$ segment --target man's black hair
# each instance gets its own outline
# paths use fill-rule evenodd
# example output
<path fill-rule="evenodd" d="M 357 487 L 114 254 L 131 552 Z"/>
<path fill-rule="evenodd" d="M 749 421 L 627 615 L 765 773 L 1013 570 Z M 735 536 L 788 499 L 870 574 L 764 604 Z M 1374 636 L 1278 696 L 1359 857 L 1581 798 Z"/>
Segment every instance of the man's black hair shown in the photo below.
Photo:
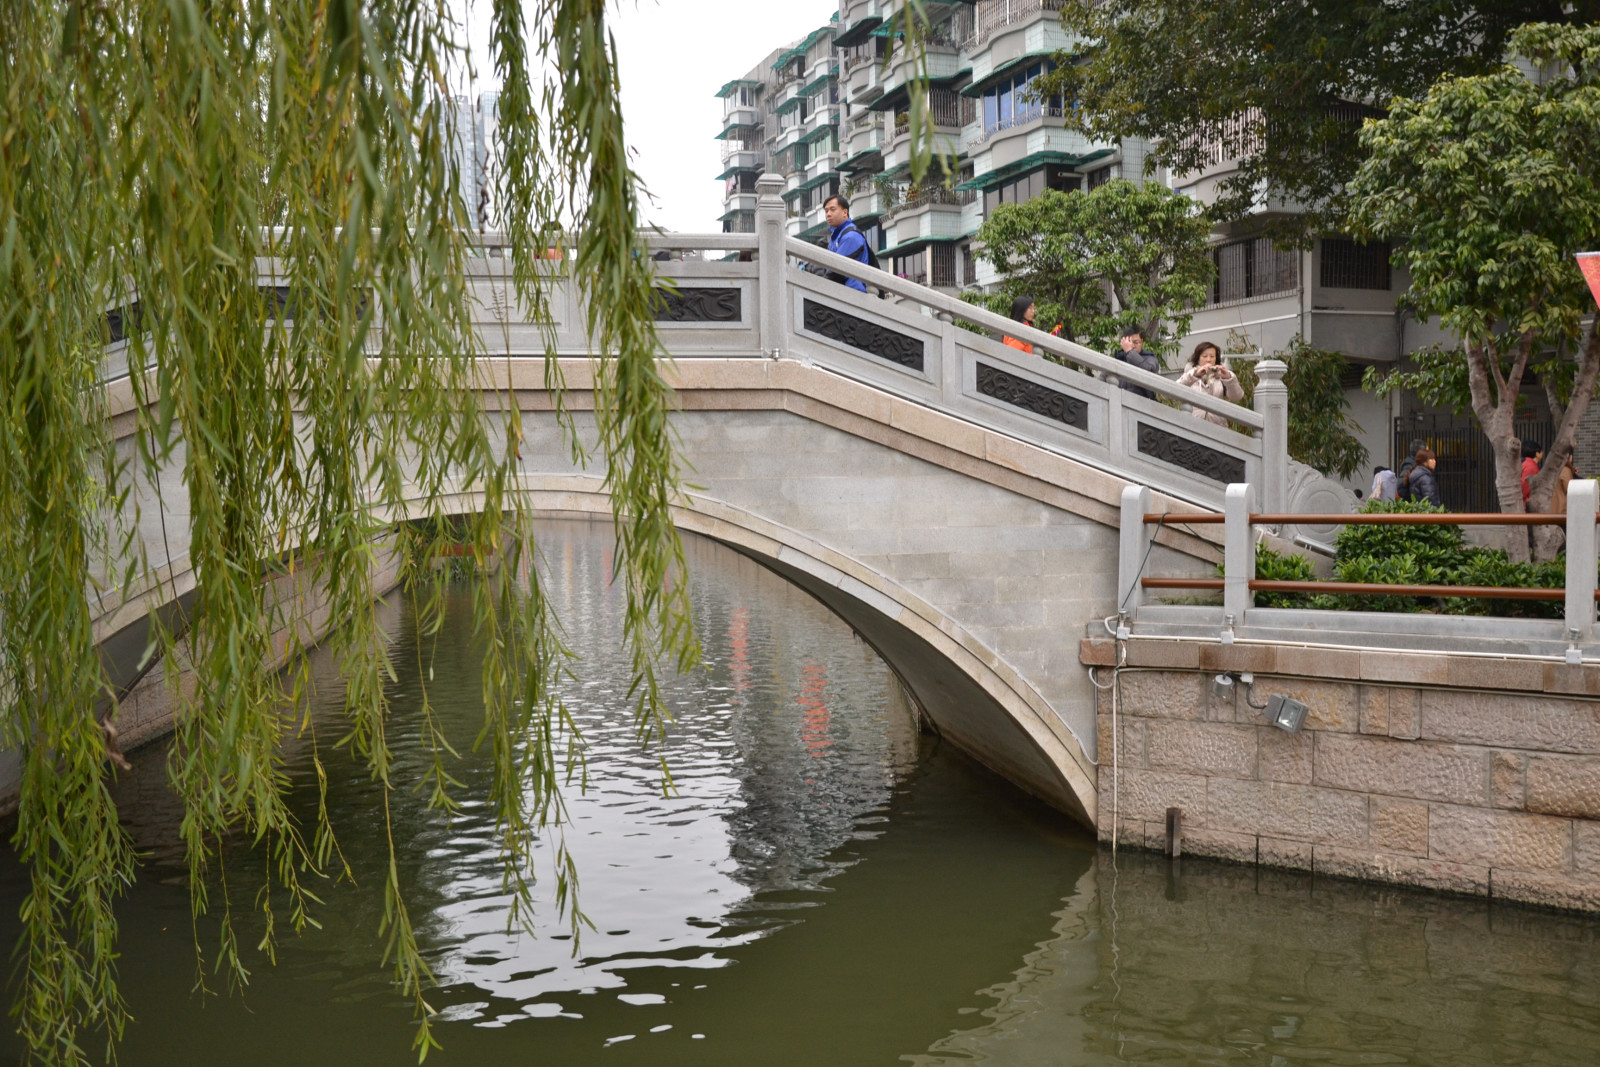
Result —
<path fill-rule="evenodd" d="M 1521 447 L 1521 454 L 1523 458 L 1534 458 L 1539 452 L 1543 450 L 1542 446 L 1536 442 L 1530 441 L 1523 441 Z"/>
<path fill-rule="evenodd" d="M 843 196 L 838 194 L 834 194 L 825 199 L 823 206 L 824 210 L 830 202 L 837 202 L 840 208 L 848 214 L 850 209 L 850 202 Z"/>
<path fill-rule="evenodd" d="M 1373 473 L 1376 475 L 1386 470 L 1391 469 L 1386 465 L 1381 464 L 1374 467 Z"/>
<path fill-rule="evenodd" d="M 1127 337 L 1138 336 L 1143 338 L 1144 332 L 1141 326 L 1135 325 L 1131 325 L 1124 328 L 1121 332 L 1120 337 Z"/>

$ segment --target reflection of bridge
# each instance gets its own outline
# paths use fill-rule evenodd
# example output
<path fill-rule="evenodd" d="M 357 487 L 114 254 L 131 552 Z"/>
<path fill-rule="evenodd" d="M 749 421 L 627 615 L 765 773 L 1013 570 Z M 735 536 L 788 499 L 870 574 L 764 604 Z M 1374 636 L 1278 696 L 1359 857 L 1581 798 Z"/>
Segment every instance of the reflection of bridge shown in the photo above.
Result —
<path fill-rule="evenodd" d="M 1216 510 L 1228 482 L 1260 485 L 1265 511 L 1342 511 L 1354 503 L 1344 489 L 1289 461 L 1283 365 L 1263 362 L 1255 412 L 1238 408 L 889 275 L 872 275 L 883 296 L 865 296 L 800 269 L 797 261 L 849 264 L 783 235 L 783 206 L 771 177 L 763 181 L 757 235 L 652 238 L 657 248 L 739 252 L 728 261 L 668 260 L 659 269 L 677 287 L 664 298 L 659 324 L 682 405 L 675 422 L 688 472 L 678 522 L 753 557 L 818 596 L 879 649 L 941 733 L 1022 786 L 1086 821 L 1095 819 L 1095 703 L 1077 648 L 1087 624 L 1116 613 L 1120 495 L 1130 482 L 1150 487 L 1163 508 Z M 491 254 L 475 262 L 487 373 L 532 412 L 546 412 L 543 330 L 511 309 L 505 261 Z M 610 513 L 598 475 L 573 467 L 553 419 L 536 429 L 525 465 L 537 506 L 553 514 Z M 143 500 L 143 531 L 169 596 L 186 591 L 183 492 L 175 470 L 163 475 L 161 498 Z M 568 288 L 552 300 L 553 324 L 578 420 L 591 401 L 580 294 Z M 1209 575 L 1220 558 L 1220 537 L 1170 528 L 1159 531 L 1151 563 L 1164 574 Z M 159 687 L 148 677 L 123 705 L 123 733 L 150 734 L 161 726 Z M 160 596 L 105 609 L 99 631 L 142 650 L 137 621 Z M 1063 364 L 1023 354 L 957 321 L 1020 335 Z M 1228 415 L 1245 433 L 1194 418 L 1181 405 L 1192 401 Z M 110 382 L 113 415 L 126 415 L 132 393 L 125 378 Z M 1143 399 L 1116 387 L 1121 374 L 1180 406 Z M 459 506 L 474 506 L 468 485 Z"/>

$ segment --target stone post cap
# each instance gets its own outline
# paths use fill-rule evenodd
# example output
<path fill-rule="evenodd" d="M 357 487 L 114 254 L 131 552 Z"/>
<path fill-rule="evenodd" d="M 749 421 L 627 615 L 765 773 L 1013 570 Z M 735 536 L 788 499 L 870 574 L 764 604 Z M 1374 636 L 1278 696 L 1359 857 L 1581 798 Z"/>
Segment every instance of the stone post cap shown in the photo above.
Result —
<path fill-rule="evenodd" d="M 1256 374 L 1260 383 L 1281 383 L 1287 371 L 1287 365 L 1284 361 L 1273 359 L 1263 359 L 1256 362 Z"/>
<path fill-rule="evenodd" d="M 768 172 L 763 174 L 757 179 L 756 190 L 759 196 L 763 199 L 770 197 L 781 201 L 781 194 L 784 184 L 784 178 L 779 174 Z"/>

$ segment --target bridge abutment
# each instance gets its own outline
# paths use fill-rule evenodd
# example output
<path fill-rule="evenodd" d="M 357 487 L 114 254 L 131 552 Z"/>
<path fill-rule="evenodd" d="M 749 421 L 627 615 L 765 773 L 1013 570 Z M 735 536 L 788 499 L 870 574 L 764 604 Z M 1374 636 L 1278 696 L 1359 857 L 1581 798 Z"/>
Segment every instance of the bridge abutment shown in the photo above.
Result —
<path fill-rule="evenodd" d="M 1430 652 L 1359 651 L 1264 642 L 1233 645 L 1181 639 L 1084 640 L 1081 658 L 1108 681 L 1118 676 L 1115 711 L 1110 690 L 1100 694 L 1099 837 L 1125 847 L 1165 849 L 1168 808 L 1182 810 L 1182 853 L 1585 911 L 1600 911 L 1600 665 Z M 1303 727 L 1293 734 L 1270 724 L 1265 711 L 1251 706 L 1247 685 L 1215 686 L 1218 672 L 1254 672 L 1254 703 L 1284 693 L 1309 707 Z"/>

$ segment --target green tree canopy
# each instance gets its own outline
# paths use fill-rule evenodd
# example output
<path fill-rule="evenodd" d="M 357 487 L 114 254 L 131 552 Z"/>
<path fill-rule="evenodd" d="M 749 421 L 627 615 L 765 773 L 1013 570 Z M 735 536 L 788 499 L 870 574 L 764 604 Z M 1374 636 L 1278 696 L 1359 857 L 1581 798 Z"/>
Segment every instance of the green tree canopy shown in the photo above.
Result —
<path fill-rule="evenodd" d="M 1154 351 L 1171 351 L 1176 338 L 1186 334 L 1192 317 L 1186 310 L 1202 304 L 1215 269 L 1206 251 L 1210 222 L 1196 203 L 1157 184 L 1114 180 L 1089 191 L 1048 191 L 1025 202 L 999 205 L 980 228 L 978 257 L 992 264 L 1002 279 L 1003 305 L 1018 295 L 1032 295 L 1040 305 L 1037 324 L 1046 330 L 1059 321 L 1067 338 L 1092 347 L 1106 346 L 1124 325 L 1140 325 Z M 1108 298 L 1115 297 L 1115 312 Z"/>
<path fill-rule="evenodd" d="M 1522 512 L 1519 445 L 1512 422 L 1529 363 L 1549 350 L 1577 352 L 1570 391 L 1544 473 L 1535 483 L 1534 507 L 1543 506 L 1595 388 L 1600 365 L 1600 339 L 1592 326 L 1580 342 L 1581 320 L 1595 308 L 1572 254 L 1600 245 L 1600 161 L 1595 157 L 1596 130 L 1600 128 L 1600 28 L 1531 23 L 1512 34 L 1513 49 L 1539 66 L 1544 75 L 1535 80 L 1509 64 L 1489 75 L 1441 80 L 1421 101 L 1394 100 L 1389 118 L 1366 125 L 1361 142 L 1370 155 L 1351 183 L 1353 218 L 1368 233 L 1398 241 L 1396 256 L 1410 271 L 1412 282 L 1404 299 L 1422 316 L 1432 316 L 1460 338 L 1471 408 L 1495 449 L 1498 500 L 1504 512 Z M 1419 361 L 1415 375 L 1390 380 L 1443 395 L 1459 385 L 1459 371 L 1448 352 Z"/>
<path fill-rule="evenodd" d="M 1364 156 L 1357 137 L 1361 119 L 1394 96 L 1421 96 L 1440 76 L 1485 74 L 1500 64 L 1510 31 L 1527 20 L 1586 22 L 1600 15 L 1600 3 L 1589 0 L 1570 5 L 1552 0 L 1352 0 L 1315 4 L 1253 0 L 1067 0 L 1062 22 L 1086 42 L 1072 54 L 1058 55 L 1059 68 L 1035 84 L 1038 93 L 1078 102 L 1068 116 L 1090 135 L 1105 141 L 1137 136 L 1153 143 L 1150 161 L 1183 175 L 1215 163 L 1217 147 L 1240 159 L 1239 170 L 1223 182 L 1218 217 L 1240 216 L 1263 196 L 1304 206 L 1310 211 L 1283 219 L 1306 235 L 1342 228 L 1344 187 Z"/>
<path fill-rule="evenodd" d="M 506 890 L 525 908 L 537 834 L 555 843 L 557 878 L 573 873 L 559 836 L 561 752 L 576 739 L 552 689 L 565 653 L 529 562 L 533 528 L 518 468 L 526 434 L 514 398 L 485 403 L 467 274 L 472 250 L 449 144 L 446 87 L 466 58 L 449 6 L 406 0 L 201 4 L 8 0 L 0 5 L 0 625 L 0 744 L 23 755 L 14 846 L 29 871 L 17 1013 L 31 1055 L 49 1062 L 86 1061 L 91 1040 L 113 1048 L 127 1017 L 117 985 L 115 896 L 135 875 L 134 855 L 107 788 L 108 731 L 96 704 L 110 700 L 95 649 L 90 596 L 138 595 L 156 582 L 132 535 L 133 486 L 164 465 L 182 472 L 188 538 L 197 591 L 183 642 L 162 631 L 157 652 L 194 676 L 181 692 L 168 775 L 180 800 L 194 911 L 220 919 L 221 942 L 202 953 L 201 983 L 217 964 L 237 983 L 247 976 L 220 872 L 227 838 L 269 851 L 271 886 L 234 887 L 234 902 L 256 901 L 270 957 L 275 920 L 314 923 L 314 879 L 340 873 L 330 823 L 297 826 L 284 804 L 281 745 L 307 729 L 323 754 L 339 743 L 363 760 L 384 789 L 424 787 L 434 805 L 451 805 L 449 771 L 439 762 L 418 782 L 392 780 L 384 684 L 390 673 L 373 603 L 375 564 L 399 545 L 390 515 L 420 514 L 435 540 L 458 535 L 479 554 L 500 550 L 509 580 L 475 587 L 474 629 L 485 651 L 483 744 L 494 756 L 489 797 L 501 835 Z M 686 667 L 695 657 L 680 548 L 668 512 L 677 481 L 667 419 L 671 393 L 658 374 L 650 258 L 638 254 L 636 185 L 623 136 L 615 59 L 600 0 L 496 0 L 489 5 L 505 154 L 501 178 L 513 290 L 531 321 L 544 321 L 554 276 L 540 260 L 551 226 L 567 225 L 565 269 L 585 297 L 586 325 L 598 353 L 594 433 L 585 446 L 597 450 L 617 516 L 617 558 L 642 732 L 658 726 L 657 663 Z M 281 612 L 261 574 L 286 565 L 323 590 L 347 705 L 341 736 L 315 739 L 314 722 L 294 718 L 307 678 L 304 660 L 275 671 Z M 423 992 L 428 976 L 391 862 L 378 938 L 399 986 L 416 1001 L 422 1051 L 432 1042 Z M 101 363 L 107 309 L 124 309 L 137 451 L 123 457 L 109 439 Z M 478 492 L 482 507 L 456 535 L 447 511 L 459 486 Z M 286 300 L 262 300 L 257 265 L 274 262 Z"/>

